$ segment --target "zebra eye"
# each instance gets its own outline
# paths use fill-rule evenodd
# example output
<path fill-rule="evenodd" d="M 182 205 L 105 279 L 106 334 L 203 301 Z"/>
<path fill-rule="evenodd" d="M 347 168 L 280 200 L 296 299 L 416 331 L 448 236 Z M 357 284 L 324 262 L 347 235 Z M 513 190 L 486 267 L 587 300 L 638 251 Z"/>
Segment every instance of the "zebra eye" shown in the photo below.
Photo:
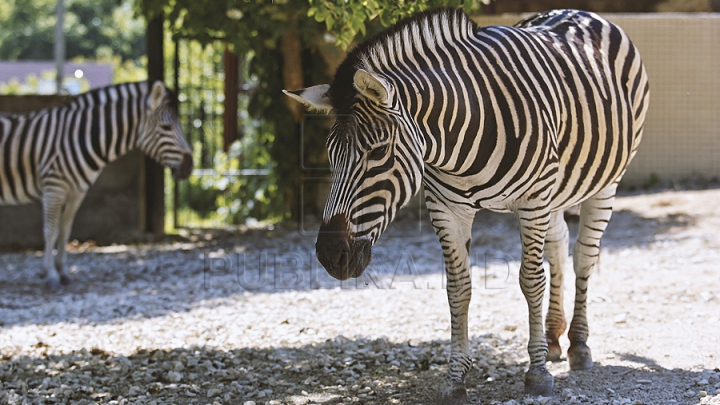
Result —
<path fill-rule="evenodd" d="M 375 148 L 369 152 L 368 157 L 371 160 L 379 160 L 385 157 L 389 148 L 389 144 L 385 144 Z"/>

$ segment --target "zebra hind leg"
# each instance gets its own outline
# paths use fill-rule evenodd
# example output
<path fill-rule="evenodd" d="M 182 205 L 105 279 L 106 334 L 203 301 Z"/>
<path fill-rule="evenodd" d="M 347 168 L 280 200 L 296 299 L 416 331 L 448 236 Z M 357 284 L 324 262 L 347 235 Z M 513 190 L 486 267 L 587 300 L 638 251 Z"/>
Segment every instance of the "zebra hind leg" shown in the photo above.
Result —
<path fill-rule="evenodd" d="M 567 327 L 564 311 L 563 289 L 564 281 L 563 273 L 567 265 L 569 254 L 568 250 L 569 240 L 568 228 L 562 211 L 551 213 L 550 220 L 550 225 L 545 242 L 545 255 L 550 265 L 550 292 L 549 305 L 545 322 L 546 330 L 546 338 L 548 345 L 547 361 L 557 361 L 561 360 L 562 350 L 559 343 L 559 338 L 565 331 Z"/>
<path fill-rule="evenodd" d="M 599 259 L 601 238 L 612 214 L 612 207 L 614 202 L 617 183 L 614 183 L 581 204 L 579 234 L 573 249 L 573 263 L 575 274 L 575 283 L 576 291 L 573 317 L 568 334 L 571 344 L 568 350 L 568 358 L 571 370 L 581 370 L 593 367 L 591 349 L 586 345 L 589 332 L 586 312 L 588 283 L 592 271 L 598 263 Z"/>
<path fill-rule="evenodd" d="M 84 193 L 74 192 L 68 195 L 67 199 L 62 212 L 59 230 L 59 235 L 57 241 L 57 251 L 54 262 L 55 268 L 59 276 L 61 284 L 65 285 L 70 284 L 71 280 L 64 265 L 64 261 L 66 254 L 66 249 L 75 216 L 84 198 Z"/>

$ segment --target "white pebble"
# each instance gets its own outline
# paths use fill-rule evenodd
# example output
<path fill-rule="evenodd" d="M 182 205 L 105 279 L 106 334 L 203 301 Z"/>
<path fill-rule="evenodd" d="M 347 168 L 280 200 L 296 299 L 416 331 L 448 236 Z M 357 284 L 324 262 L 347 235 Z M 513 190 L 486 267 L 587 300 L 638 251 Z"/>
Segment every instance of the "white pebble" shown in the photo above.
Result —
<path fill-rule="evenodd" d="M 177 383 L 181 381 L 183 377 L 183 374 L 175 371 L 170 371 L 167 373 L 167 377 L 168 381 Z"/>

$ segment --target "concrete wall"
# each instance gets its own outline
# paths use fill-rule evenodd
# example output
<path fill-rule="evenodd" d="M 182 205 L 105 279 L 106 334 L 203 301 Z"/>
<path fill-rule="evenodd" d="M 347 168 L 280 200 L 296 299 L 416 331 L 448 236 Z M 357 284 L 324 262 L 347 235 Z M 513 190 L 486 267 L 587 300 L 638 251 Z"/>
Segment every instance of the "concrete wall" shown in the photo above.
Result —
<path fill-rule="evenodd" d="M 678 181 L 693 177 L 711 178 L 720 176 L 720 13 L 668 14 L 604 14 L 605 17 L 622 27 L 637 46 L 646 65 L 651 89 L 651 99 L 642 144 L 623 181 L 624 185 L 636 185 L 644 183 L 654 175 L 662 179 Z M 522 19 L 522 15 L 503 15 L 499 16 L 483 16 L 474 19 L 481 25 L 511 25 Z"/>
<path fill-rule="evenodd" d="M 139 151 L 134 151 L 106 167 L 88 193 L 75 219 L 71 240 L 76 239 L 83 241 L 91 239 L 103 244 L 125 241 L 136 238 L 140 235 L 144 221 L 142 207 L 142 181 L 144 170 L 144 157 Z M 39 248 L 43 247 L 42 228 L 42 212 L 39 202 L 30 205 L 16 206 L 0 206 L 0 249 L 17 248 Z M 65 99 L 52 96 L 1 96 L 0 101 L 0 111 L 20 112 L 60 104 Z"/>

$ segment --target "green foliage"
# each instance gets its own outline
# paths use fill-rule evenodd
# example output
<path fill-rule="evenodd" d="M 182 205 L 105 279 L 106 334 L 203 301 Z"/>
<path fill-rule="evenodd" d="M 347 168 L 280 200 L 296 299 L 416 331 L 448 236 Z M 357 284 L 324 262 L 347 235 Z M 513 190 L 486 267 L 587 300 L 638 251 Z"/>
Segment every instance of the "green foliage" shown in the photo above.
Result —
<path fill-rule="evenodd" d="M 266 130 L 270 125 L 260 125 L 266 128 L 259 128 L 260 139 L 243 138 L 240 142 L 235 142 L 228 153 L 216 152 L 213 165 L 214 169 L 197 176 L 192 176 L 186 185 L 180 184 L 184 188 L 187 207 L 193 210 L 200 218 L 215 224 L 240 224 L 255 220 L 271 220 L 280 219 L 277 212 L 283 212 L 277 197 L 278 187 L 272 172 L 273 165 L 267 144 L 272 142 L 274 135 Z M 257 173 L 249 173 L 254 169 Z M 269 176 L 263 172 L 270 172 Z"/>
<path fill-rule="evenodd" d="M 114 82 L 123 82 L 143 80 L 147 77 L 145 51 L 145 25 L 142 19 L 134 18 L 131 0 L 65 0 L 66 4 L 64 23 L 66 34 L 66 58 L 75 62 L 92 61 L 109 63 L 113 66 Z M 0 59 L 9 60 L 54 60 L 54 40 L 56 0 L 0 0 L 0 52 Z M 6 83 L 0 90 L 2 94 L 16 94 L 28 92 L 18 83 Z M 54 79 L 54 72 L 49 72 L 48 78 Z M 89 89 L 84 83 L 83 90 Z"/>
<path fill-rule="evenodd" d="M 144 22 L 133 17 L 131 0 L 66 0 L 64 27 L 66 34 L 66 55 L 68 59 L 83 58 L 100 59 L 118 55 L 122 61 L 139 59 L 145 53 L 144 32 Z M 56 0 L 0 0 L 0 59 L 13 60 L 48 60 L 54 57 L 54 40 Z"/>
<path fill-rule="evenodd" d="M 307 16 L 312 17 L 319 22 L 324 22 L 327 30 L 335 35 L 337 45 L 345 49 L 351 44 L 358 34 L 366 36 L 366 24 L 371 21 L 376 20 L 386 27 L 398 21 L 415 13 L 436 7 L 446 6 L 456 8 L 463 7 L 467 12 L 478 11 L 480 3 L 489 4 L 490 0 L 441 0 L 419 1 L 371 0 L 358 0 L 354 1 L 336 0 L 308 0 L 311 6 L 308 10 Z"/>

